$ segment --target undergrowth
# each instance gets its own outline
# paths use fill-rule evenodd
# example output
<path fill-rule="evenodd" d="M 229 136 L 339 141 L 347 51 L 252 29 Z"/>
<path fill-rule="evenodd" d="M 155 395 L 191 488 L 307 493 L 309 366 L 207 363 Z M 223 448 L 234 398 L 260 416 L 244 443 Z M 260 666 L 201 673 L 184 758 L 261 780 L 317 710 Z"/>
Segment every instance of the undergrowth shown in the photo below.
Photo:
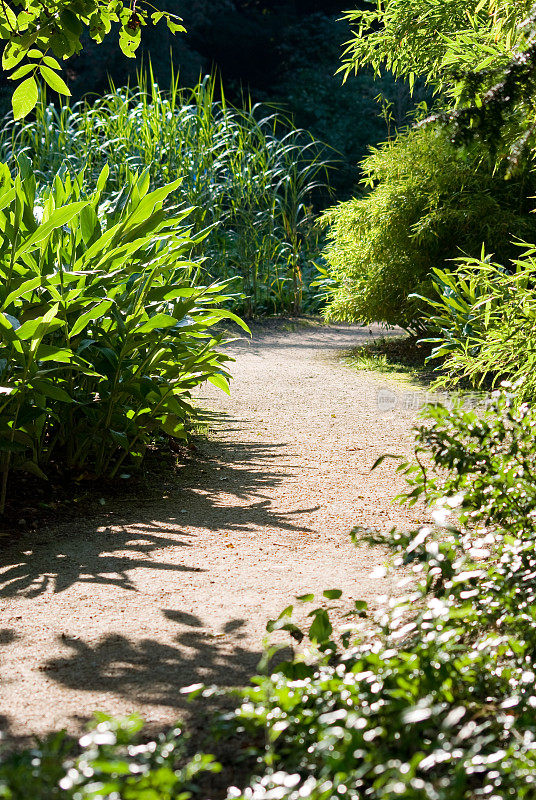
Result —
<path fill-rule="evenodd" d="M 425 364 L 431 350 L 425 345 L 421 344 L 418 337 L 404 336 L 386 336 L 372 340 L 354 348 L 343 355 L 344 362 L 351 368 L 361 371 L 381 372 L 387 374 L 404 375 L 427 383 L 432 376 L 432 370 Z"/>

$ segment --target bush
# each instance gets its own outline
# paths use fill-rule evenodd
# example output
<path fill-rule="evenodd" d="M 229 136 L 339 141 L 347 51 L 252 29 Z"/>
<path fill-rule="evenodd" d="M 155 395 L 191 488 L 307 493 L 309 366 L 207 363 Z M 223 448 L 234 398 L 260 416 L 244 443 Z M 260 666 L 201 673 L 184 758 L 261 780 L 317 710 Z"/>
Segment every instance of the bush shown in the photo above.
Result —
<path fill-rule="evenodd" d="M 536 247 L 524 244 L 525 251 L 513 263 L 511 272 L 482 254 L 481 259 L 461 259 L 456 270 L 449 274 L 439 270 L 434 270 L 432 283 L 438 299 L 428 301 L 430 312 L 428 326 L 436 335 L 427 340 L 433 347 L 430 359 L 441 359 L 438 385 L 449 386 L 461 384 L 479 389 L 493 387 L 503 380 L 516 380 L 517 399 L 534 401 L 536 394 L 536 297 L 534 289 L 536 277 Z"/>
<path fill-rule="evenodd" d="M 105 168 L 99 176 L 96 189 L 86 195 L 82 189 L 84 175 L 56 177 L 50 189 L 37 198 L 35 177 L 28 162 L 21 161 L 23 172 L 13 180 L 5 164 L 0 168 L 0 376 L 2 399 L 0 406 L 0 444 L 2 483 L 0 513 L 5 505 L 8 477 L 12 470 L 31 471 L 44 479 L 51 460 L 70 470 L 114 477 L 125 461 L 139 463 L 148 443 L 160 434 L 185 439 L 185 420 L 194 413 L 189 397 L 192 389 L 207 379 L 228 391 L 227 357 L 215 349 L 222 338 L 210 329 L 225 317 L 240 322 L 232 313 L 216 307 L 228 299 L 225 283 L 198 286 L 199 265 L 189 259 L 193 248 L 201 244 L 183 225 L 188 212 L 162 208 L 166 199 L 177 187 L 178 181 L 149 193 L 149 175 L 125 174 L 124 193 L 116 205 L 103 201 L 109 169 Z"/>
<path fill-rule="evenodd" d="M 94 729 L 83 736 L 78 743 L 67 737 L 64 731 L 54 734 L 39 742 L 34 748 L 12 755 L 0 765 L 0 799 L 5 800 L 60 800 L 83 800 L 87 798 L 120 798 L 124 800 L 188 800 L 194 790 L 195 778 L 201 772 L 219 772 L 219 765 L 209 756 L 195 756 L 189 760 L 185 759 L 184 737 L 179 727 L 153 740 L 142 740 L 142 721 L 134 715 L 120 723 L 104 715 L 97 715 Z"/>
<path fill-rule="evenodd" d="M 180 178 L 171 195 L 175 203 L 192 210 L 189 220 L 195 235 L 206 233 L 203 249 L 209 274 L 215 279 L 236 278 L 235 306 L 247 314 L 301 310 L 308 275 L 315 270 L 311 259 L 319 253 L 318 233 L 313 226 L 314 193 L 327 176 L 322 154 L 326 149 L 305 132 L 296 129 L 280 115 L 257 108 L 236 109 L 215 98 L 215 81 L 207 77 L 191 90 L 181 89 L 176 78 L 169 93 L 164 92 L 152 81 L 135 89 L 114 89 L 102 98 L 56 109 L 42 96 L 33 122 L 9 124 L 4 132 L 2 142 L 4 158 L 14 169 L 21 153 L 27 154 L 43 184 L 51 181 L 59 168 L 66 165 L 72 173 L 84 169 L 88 185 L 93 187 L 105 164 L 110 170 L 106 191 L 110 197 L 122 191 L 128 172 L 146 170 L 153 189 Z M 240 304 L 240 291 L 246 296 Z"/>
<path fill-rule="evenodd" d="M 329 243 L 324 253 L 330 278 L 336 286 L 328 290 L 329 303 L 327 311 L 328 318 L 367 323 L 378 321 L 401 326 L 412 332 L 422 331 L 426 323 L 422 302 L 409 295 L 426 293 L 432 268 L 448 269 L 448 261 L 461 254 L 478 255 L 484 241 L 487 248 L 506 260 L 512 255 L 511 237 L 526 237 L 535 227 L 526 198 L 530 193 L 533 179 L 524 173 L 509 181 L 496 174 L 478 149 L 461 149 L 454 146 L 443 131 L 428 127 L 410 130 L 378 148 L 363 162 L 364 184 L 370 190 L 364 196 L 336 206 L 323 215 L 323 223 L 329 230 Z"/>

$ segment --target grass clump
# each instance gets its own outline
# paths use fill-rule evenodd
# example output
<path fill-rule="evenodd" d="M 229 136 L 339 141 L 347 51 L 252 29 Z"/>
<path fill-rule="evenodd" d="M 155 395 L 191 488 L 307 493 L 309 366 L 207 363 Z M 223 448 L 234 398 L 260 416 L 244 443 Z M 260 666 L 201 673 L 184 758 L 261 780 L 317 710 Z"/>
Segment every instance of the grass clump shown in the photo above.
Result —
<path fill-rule="evenodd" d="M 358 346 L 344 354 L 344 362 L 353 369 L 365 371 L 375 371 L 390 374 L 402 374 L 407 376 L 424 378 L 429 376 L 430 370 L 426 368 L 425 361 L 430 351 L 417 337 L 404 335 L 402 336 L 382 337 Z"/>
<path fill-rule="evenodd" d="M 129 171 L 146 171 L 152 190 L 180 178 L 170 198 L 182 208 L 191 208 L 189 220 L 195 236 L 203 234 L 204 242 L 194 255 L 204 254 L 206 270 L 213 279 L 235 279 L 234 307 L 249 316 L 262 313 L 298 312 L 315 304 L 307 286 L 320 248 L 314 210 L 317 194 L 327 180 L 326 148 L 304 131 L 296 129 L 282 114 L 250 105 L 241 109 L 230 106 L 213 78 L 206 77 L 192 89 L 182 89 L 176 76 L 168 93 L 160 89 L 149 72 L 149 79 L 141 77 L 139 87 L 112 89 L 106 96 L 56 108 L 42 94 L 32 122 L 8 122 L 0 142 L 3 159 L 14 169 L 21 153 L 27 155 L 40 182 L 46 185 L 63 168 L 74 174 L 84 169 L 87 186 L 94 186 L 105 164 L 109 170 L 107 193 L 113 199 L 121 195 Z"/>

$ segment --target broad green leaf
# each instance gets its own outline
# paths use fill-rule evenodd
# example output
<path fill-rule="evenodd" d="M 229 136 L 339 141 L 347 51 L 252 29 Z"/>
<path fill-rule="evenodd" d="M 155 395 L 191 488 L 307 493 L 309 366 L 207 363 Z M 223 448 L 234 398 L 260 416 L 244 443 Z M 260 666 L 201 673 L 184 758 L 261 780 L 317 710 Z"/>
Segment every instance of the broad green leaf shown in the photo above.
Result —
<path fill-rule="evenodd" d="M 56 70 L 60 70 L 61 68 L 59 62 L 54 58 L 50 56 L 47 55 L 43 57 L 43 63 L 52 69 Z"/>
<path fill-rule="evenodd" d="M 177 323 L 177 319 L 169 315 L 161 313 L 152 317 L 147 321 L 138 327 L 136 329 L 135 333 L 147 333 L 159 328 L 169 328 L 175 326 Z"/>
<path fill-rule="evenodd" d="M 187 436 L 184 427 L 184 422 L 175 415 L 169 414 L 161 421 L 160 426 L 163 431 L 174 438 L 187 439 Z"/>
<path fill-rule="evenodd" d="M 220 374 L 216 374 L 209 376 L 208 381 L 228 395 L 230 395 L 229 381 L 224 375 Z"/>
<path fill-rule="evenodd" d="M 71 363 L 75 358 L 75 357 L 71 350 L 57 346 L 41 344 L 36 352 L 36 359 L 43 362 L 50 361 L 61 363 Z"/>
<path fill-rule="evenodd" d="M 12 344 L 18 343 L 20 350 L 20 343 L 14 327 L 6 315 L 0 312 L 0 341 L 4 342 L 6 341 Z"/>
<path fill-rule="evenodd" d="M 46 397 L 65 403 L 70 403 L 74 402 L 70 395 L 66 391 L 51 380 L 33 380 L 33 386 L 35 389 Z"/>
<path fill-rule="evenodd" d="M 314 613 L 314 619 L 309 630 L 309 638 L 313 641 L 319 643 L 323 643 L 329 640 L 333 630 L 327 611 L 324 609 L 317 609 Z"/>
<path fill-rule="evenodd" d="M 28 63 L 23 65 L 13 72 L 9 77 L 10 80 L 18 80 L 23 77 L 24 77 L 31 72 L 35 71 L 35 65 L 31 63 Z"/>
<path fill-rule="evenodd" d="M 82 209 L 80 216 L 80 228 L 83 241 L 87 246 L 95 233 L 100 231 L 100 227 L 97 215 L 93 207 L 89 205 Z"/>
<path fill-rule="evenodd" d="M 105 186 L 109 176 L 110 169 L 108 164 L 106 163 L 102 169 L 99 175 L 97 182 L 96 188 L 98 193 L 102 192 Z"/>
<path fill-rule="evenodd" d="M 43 329 L 49 327 L 54 321 L 54 328 L 60 327 L 63 323 L 60 319 L 53 320 L 45 320 L 45 315 L 34 319 L 26 320 L 17 331 L 18 336 L 20 340 L 27 340 L 31 339 Z"/>
<path fill-rule="evenodd" d="M 69 337 L 75 337 L 87 326 L 88 322 L 95 320 L 102 316 L 104 316 L 113 304 L 113 300 L 104 300 L 99 303 L 88 311 L 81 315 L 75 323 L 69 333 Z"/>
<path fill-rule="evenodd" d="M 32 111 L 36 104 L 38 99 L 38 88 L 34 76 L 28 78 L 16 87 L 12 99 L 12 103 L 14 119 L 17 120 L 24 118 Z"/>
<path fill-rule="evenodd" d="M 25 57 L 26 51 L 23 47 L 18 47 L 14 42 L 10 42 L 5 46 L 2 58 L 2 68 L 6 71 L 14 68 Z"/>
<path fill-rule="evenodd" d="M 207 324 L 213 324 L 218 321 L 225 319 L 231 320 L 238 324 L 246 333 L 251 334 L 251 331 L 247 324 L 239 316 L 232 312 L 224 309 L 207 309 L 207 316 L 202 318 Z"/>
<path fill-rule="evenodd" d="M 170 18 L 168 17 L 166 21 L 167 23 L 168 29 L 169 29 L 171 33 L 184 32 L 186 31 L 186 28 L 182 25 L 175 22 Z"/>
<path fill-rule="evenodd" d="M 11 292 L 6 298 L 4 302 L 4 307 L 8 307 L 16 300 L 22 298 L 26 294 L 33 291 L 41 285 L 42 281 L 41 277 L 36 277 L 23 282 L 19 287 Z"/>
<path fill-rule="evenodd" d="M 49 87 L 61 95 L 71 96 L 70 90 L 59 74 L 49 67 L 45 65 L 40 65 L 39 70 L 41 75 Z"/>
<path fill-rule="evenodd" d="M 70 223 L 75 216 L 80 213 L 82 209 L 88 205 L 89 201 L 78 201 L 56 209 L 52 213 L 47 221 L 38 227 L 36 231 L 20 246 L 16 252 L 15 257 L 18 258 L 33 247 L 46 239 L 56 229 Z"/>

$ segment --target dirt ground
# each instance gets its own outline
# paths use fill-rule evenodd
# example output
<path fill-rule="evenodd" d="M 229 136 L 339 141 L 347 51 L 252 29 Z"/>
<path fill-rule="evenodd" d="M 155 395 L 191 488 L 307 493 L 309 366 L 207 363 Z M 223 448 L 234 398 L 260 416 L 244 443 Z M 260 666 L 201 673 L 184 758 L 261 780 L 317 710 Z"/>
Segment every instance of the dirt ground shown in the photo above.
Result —
<path fill-rule="evenodd" d="M 199 457 L 185 469 L 173 490 L 133 502 L 117 500 L 103 508 L 101 516 L 61 524 L 21 537 L 18 543 L 3 547 L 0 563 L 0 637 L 1 719 L 8 742 L 63 727 L 77 734 L 96 709 L 119 716 L 138 711 L 156 727 L 191 714 L 179 689 L 199 681 L 230 686 L 244 684 L 260 659 L 267 620 L 274 617 L 299 594 L 337 587 L 344 590 L 344 604 L 362 598 L 374 605 L 394 588 L 388 579 L 371 577 L 371 572 L 386 559 L 380 550 L 350 544 L 349 531 L 355 525 L 383 529 L 417 524 L 419 510 L 404 511 L 390 501 L 403 486 L 391 460 L 371 474 L 370 466 L 382 453 L 405 453 L 411 450 L 411 425 L 422 398 L 419 390 L 374 373 L 352 371 L 340 362 L 340 352 L 369 338 L 369 329 L 281 324 L 255 328 L 253 339 L 236 342 L 230 348 L 236 358 L 231 398 L 209 386 L 203 390 L 199 401 L 206 410 L 210 436 L 199 445 Z"/>

